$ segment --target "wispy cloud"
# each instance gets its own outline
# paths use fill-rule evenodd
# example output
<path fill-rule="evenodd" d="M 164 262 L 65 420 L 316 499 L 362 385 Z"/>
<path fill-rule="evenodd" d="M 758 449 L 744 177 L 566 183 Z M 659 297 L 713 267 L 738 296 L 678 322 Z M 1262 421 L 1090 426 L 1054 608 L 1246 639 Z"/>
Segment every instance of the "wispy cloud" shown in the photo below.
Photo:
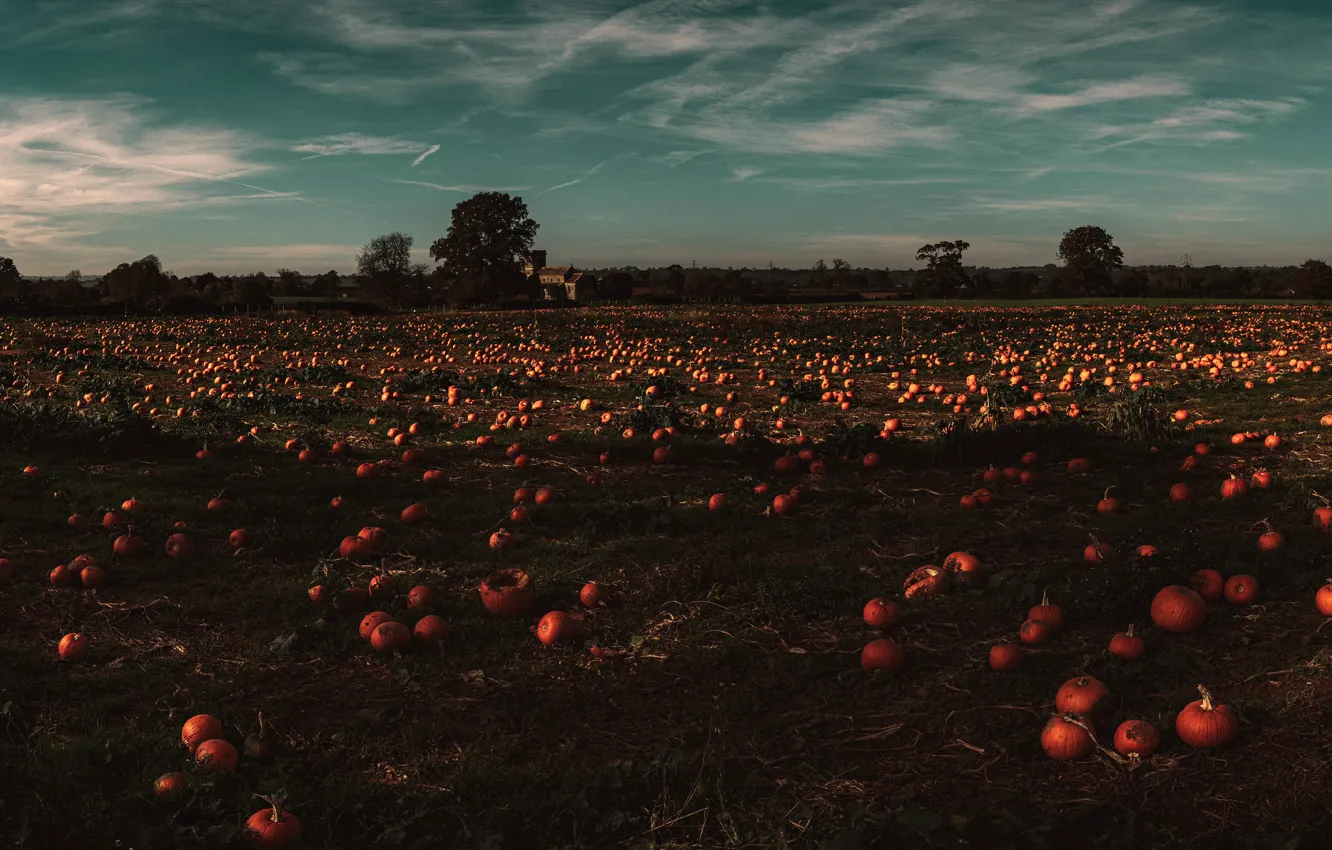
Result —
<path fill-rule="evenodd" d="M 657 157 L 654 161 L 658 162 L 670 168 L 674 168 L 684 164 L 698 157 L 713 152 L 708 150 L 673 150 L 664 155 Z"/>
<path fill-rule="evenodd" d="M 291 147 L 292 152 L 311 154 L 301 159 L 309 160 L 322 157 L 351 154 L 372 155 L 395 155 L 420 154 L 414 165 L 426 156 L 440 149 L 438 145 L 430 147 L 423 143 L 405 140 L 394 137 L 383 137 L 367 136 L 353 131 L 304 141 Z"/>
<path fill-rule="evenodd" d="M 969 182 L 968 178 L 956 177 L 880 178 L 847 178 L 839 176 L 817 178 L 799 177 L 757 177 L 754 182 L 770 183 L 780 185 L 793 190 L 811 192 L 853 192 L 892 187 L 938 184 L 957 184 Z"/>
<path fill-rule="evenodd" d="M 113 211 L 153 211 L 257 199 L 311 201 L 294 192 L 281 192 L 233 178 L 264 172 L 269 168 L 248 157 L 262 144 L 258 139 L 234 131 L 201 127 L 149 128 L 147 121 L 148 102 L 139 98 L 120 97 L 106 100 L 77 100 L 0 98 L 0 240 L 11 245 L 48 245 L 101 232 L 97 216 Z M 243 196 L 224 189 L 230 185 L 252 190 Z"/>
<path fill-rule="evenodd" d="M 440 150 L 440 145 L 435 144 L 423 152 L 412 161 L 410 167 L 415 167 L 417 166 L 428 157 Z"/>
<path fill-rule="evenodd" d="M 597 164 L 580 175 L 573 179 L 548 188 L 537 193 L 536 196 L 540 196 L 552 191 L 572 186 L 583 182 L 594 174 L 607 164 L 608 159 Z"/>
<path fill-rule="evenodd" d="M 1060 210 L 1076 210 L 1093 209 L 1105 205 L 1105 200 L 1094 198 L 1048 198 L 1040 199 L 1005 201 L 978 201 L 973 208 L 980 210 L 1000 212 L 1030 212 Z"/>
<path fill-rule="evenodd" d="M 743 182 L 751 178 L 763 173 L 763 169 L 748 167 L 732 168 L 732 176 L 729 182 Z"/>
<path fill-rule="evenodd" d="M 393 183 L 421 186 L 439 191 L 473 194 L 480 192 L 504 192 L 521 191 L 531 187 L 524 186 L 502 187 L 492 187 L 476 185 L 443 185 L 430 182 L 379 177 L 375 179 Z"/>

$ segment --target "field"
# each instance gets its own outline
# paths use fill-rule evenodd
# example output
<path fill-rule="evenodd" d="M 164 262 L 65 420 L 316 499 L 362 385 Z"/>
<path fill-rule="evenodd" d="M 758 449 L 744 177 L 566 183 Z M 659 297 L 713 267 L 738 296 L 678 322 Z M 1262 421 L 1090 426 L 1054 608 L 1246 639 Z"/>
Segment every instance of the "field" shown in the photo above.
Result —
<path fill-rule="evenodd" d="M 0 387 L 0 597 L 0 836 L 9 847 L 68 848 L 244 847 L 246 819 L 275 799 L 301 823 L 307 848 L 809 847 L 814 848 L 1320 848 L 1332 828 L 1332 634 L 1314 599 L 1332 571 L 1316 511 L 1332 493 L 1330 313 L 1317 306 L 1048 306 L 1013 308 L 860 305 L 820 308 L 608 309 L 420 316 L 81 321 L 0 320 Z M 1205 624 L 1188 634 L 1153 625 L 1153 597 L 1205 568 L 1257 580 L 1255 601 L 1207 601 Z M 1090 753 L 1058 761 L 1042 749 L 1060 685 L 1083 676 L 1102 681 L 1110 694 L 1066 734 L 1096 737 Z M 1206 750 L 1183 743 L 1175 721 L 1202 684 L 1238 718 L 1234 740 Z M 525 614 L 497 617 L 481 603 L 481 582 L 502 567 L 525 570 L 537 592 Z M 361 619 L 376 610 L 411 629 L 428 612 L 451 626 L 443 643 L 362 639 Z M 240 761 L 192 759 L 181 726 L 200 713 L 216 717 Z M 1132 718 L 1156 725 L 1162 740 L 1154 755 L 1123 757 L 1113 750 L 1115 727 Z M 1019 630 L 1046 593 L 1066 620 L 1044 643 L 1020 644 Z M 900 670 L 863 670 L 862 649 L 886 637 L 904 654 Z M 1131 625 L 1146 643 L 1140 660 L 1111 656 L 1109 643 Z M 862 612 L 878 596 L 899 606 L 895 625 L 871 629 Z M 995 644 L 1020 645 L 1017 669 L 991 669 Z M 66 634 L 83 634 L 86 656 L 63 660 L 57 647 Z M 904 584 L 923 566 L 944 567 L 909 595 Z M 184 788 L 158 796 L 155 779 L 183 772 Z M 65 569 L 86 554 L 104 576 Z M 597 605 L 579 602 L 586 582 L 600 587 Z"/>

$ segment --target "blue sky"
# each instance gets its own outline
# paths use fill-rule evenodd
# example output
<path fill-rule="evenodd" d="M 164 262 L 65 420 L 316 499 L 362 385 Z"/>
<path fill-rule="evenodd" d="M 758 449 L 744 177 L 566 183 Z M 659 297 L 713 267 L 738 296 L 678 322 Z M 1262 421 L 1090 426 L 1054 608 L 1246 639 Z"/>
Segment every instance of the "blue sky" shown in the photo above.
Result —
<path fill-rule="evenodd" d="M 450 208 L 475 190 L 504 189 L 522 196 L 541 226 L 536 245 L 577 266 L 685 264 L 810 266 L 816 258 L 844 258 L 856 266 L 907 268 L 923 243 L 962 237 L 971 243 L 968 261 L 995 266 L 1050 263 L 1063 231 L 1090 222 L 1111 231 L 1131 264 L 1177 261 L 1187 251 L 1196 264 L 1285 264 L 1332 255 L 1332 4 L 1324 0 L 1236 0 L 1188 3 L 1164 0 L 875 0 L 818 4 L 667 0 L 639 4 L 560 0 L 516 4 L 505 0 L 0 0 L 0 238 L 0 253 L 14 257 L 24 274 L 92 273 L 153 252 L 175 273 L 351 269 L 356 248 L 378 234 L 398 229 L 416 237 L 419 260 L 448 227 Z"/>

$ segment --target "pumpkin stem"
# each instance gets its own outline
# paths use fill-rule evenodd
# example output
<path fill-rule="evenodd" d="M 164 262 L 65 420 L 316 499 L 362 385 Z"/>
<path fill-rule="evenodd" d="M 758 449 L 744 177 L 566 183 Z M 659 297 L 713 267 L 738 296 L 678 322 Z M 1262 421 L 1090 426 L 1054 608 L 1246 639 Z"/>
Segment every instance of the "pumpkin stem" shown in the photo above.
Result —
<path fill-rule="evenodd" d="M 272 813 L 270 816 L 272 822 L 277 823 L 281 822 L 281 813 L 279 804 L 275 798 L 270 796 L 255 794 L 261 799 L 268 803 L 272 809 Z"/>
<path fill-rule="evenodd" d="M 1125 632 L 1126 636 L 1132 638 L 1134 635 L 1134 629 L 1133 624 L 1129 624 Z"/>
<path fill-rule="evenodd" d="M 1049 605 L 1048 593 L 1048 589 L 1043 590 L 1042 601 L 1041 603 L 1042 607 Z"/>
<path fill-rule="evenodd" d="M 1202 696 L 1200 708 L 1204 711 L 1210 711 L 1214 709 L 1214 705 L 1212 696 L 1206 687 L 1200 684 L 1196 687 Z"/>

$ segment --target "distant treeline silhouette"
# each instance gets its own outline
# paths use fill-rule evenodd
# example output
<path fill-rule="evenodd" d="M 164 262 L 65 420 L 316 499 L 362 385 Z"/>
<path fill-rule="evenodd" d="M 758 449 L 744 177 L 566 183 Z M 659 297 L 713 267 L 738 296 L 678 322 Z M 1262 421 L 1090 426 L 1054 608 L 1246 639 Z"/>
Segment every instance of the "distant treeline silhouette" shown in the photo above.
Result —
<path fill-rule="evenodd" d="M 572 305 L 568 288 L 540 283 L 538 269 L 522 270 L 538 228 L 520 198 L 489 191 L 455 205 L 450 231 L 429 248 L 437 267 L 411 261 L 413 237 L 397 232 L 374 238 L 355 256 L 356 275 L 328 271 L 311 277 L 286 267 L 269 274 L 179 276 L 165 270 L 155 254 L 120 265 L 98 279 L 88 280 L 77 269 L 60 278 L 24 278 L 12 258 L 0 257 L 0 314 L 200 314 L 279 309 L 369 311 L 475 306 L 510 308 Z M 656 268 L 625 267 L 582 270 L 575 303 L 792 303 L 925 298 L 961 300 L 1094 297 L 1139 298 L 1151 297 L 1301 299 L 1332 299 L 1332 267 L 1317 258 L 1284 267 L 1193 266 L 1185 254 L 1180 265 L 1124 267 L 1122 252 L 1102 228 L 1085 224 L 1064 233 L 1056 253 L 1063 265 L 1000 269 L 964 265 L 962 258 L 971 245 L 962 239 L 924 245 L 915 256 L 925 267 L 903 270 L 856 268 L 843 259 L 817 260 L 810 269 L 701 268 L 677 264 Z"/>

